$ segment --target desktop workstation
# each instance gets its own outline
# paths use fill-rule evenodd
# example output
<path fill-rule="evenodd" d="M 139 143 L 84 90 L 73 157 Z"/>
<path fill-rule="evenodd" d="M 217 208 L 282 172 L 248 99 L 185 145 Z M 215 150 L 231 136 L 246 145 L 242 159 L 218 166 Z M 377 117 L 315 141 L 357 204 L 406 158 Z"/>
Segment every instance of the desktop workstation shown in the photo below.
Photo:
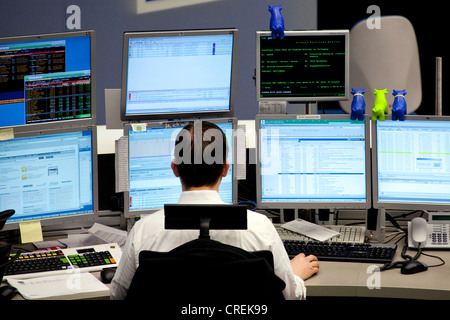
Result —
<path fill-rule="evenodd" d="M 448 165 L 443 157 L 425 157 L 412 158 L 416 153 L 442 155 L 448 153 L 449 132 L 446 117 L 409 117 L 402 123 L 388 119 L 384 122 L 371 122 L 367 116 L 363 121 L 351 120 L 349 115 L 265 114 L 255 118 L 256 174 L 255 189 L 257 210 L 270 216 L 275 223 L 283 223 L 299 217 L 317 222 L 315 210 L 321 210 L 331 216 L 339 215 L 338 224 L 342 224 L 344 214 L 351 220 L 360 222 L 370 236 L 376 234 L 378 239 L 367 243 L 388 241 L 395 244 L 398 239 L 389 235 L 380 216 L 392 210 L 448 210 L 448 196 L 444 187 L 447 183 Z M 233 163 L 220 194 L 226 202 L 235 203 L 240 201 L 237 188 L 236 155 L 237 144 L 233 136 L 233 130 L 239 122 L 233 115 L 234 77 L 237 29 L 194 32 L 156 33 L 125 33 L 122 94 L 123 136 L 127 137 L 128 189 L 124 194 L 123 219 L 130 219 L 156 211 L 168 202 L 175 202 L 181 190 L 170 170 L 170 150 L 177 132 L 191 119 L 203 119 L 217 123 L 229 136 L 230 159 Z M 27 206 L 24 211 L 17 210 L 6 224 L 5 230 L 19 228 L 20 223 L 30 218 L 45 223 L 65 223 L 58 215 L 75 215 L 69 219 L 95 220 L 98 183 L 96 173 L 96 127 L 94 123 L 81 124 L 74 119 L 61 119 L 60 125 L 52 121 L 51 128 L 40 122 L 38 126 L 14 125 L 15 138 L 4 141 L 6 152 L 11 152 L 5 161 L 17 158 L 41 159 L 43 154 L 51 155 L 48 165 L 43 169 L 48 177 L 62 177 L 61 181 L 49 180 L 49 192 L 53 192 L 49 213 L 39 213 L 39 219 L 28 217 L 28 211 L 39 212 L 38 208 Z M 380 273 L 368 272 L 371 265 L 382 267 L 384 263 L 361 261 L 346 262 L 334 261 L 322 261 L 320 273 L 305 282 L 310 296 L 380 297 L 434 299 L 449 299 L 450 287 L 443 276 L 448 272 L 448 263 L 414 275 L 399 275 L 400 269 L 385 270 Z M 158 56 L 150 44 L 156 40 L 164 50 L 182 43 L 187 47 L 189 38 L 200 38 L 201 53 L 211 59 L 216 55 L 229 66 L 219 70 L 224 76 L 217 90 L 210 92 L 214 105 L 205 105 L 203 110 L 193 110 L 192 97 L 185 99 L 167 93 L 162 80 L 151 84 L 159 89 L 146 93 L 139 80 L 146 69 L 138 65 L 139 59 Z M 281 96 L 279 92 L 289 92 L 286 88 L 263 89 L 258 95 L 262 102 L 284 100 L 303 102 L 348 99 L 348 32 L 306 32 L 286 33 L 286 42 L 292 37 L 337 37 L 332 43 L 337 45 L 340 85 L 325 72 L 325 76 L 337 90 L 330 93 L 330 84 L 305 86 L 316 95 L 307 95 L 300 90 L 296 95 Z M 29 183 L 23 181 L 33 179 L 32 175 L 27 175 L 28 167 L 20 166 L 22 187 L 34 187 Z M 282 46 L 285 42 L 279 39 L 268 39 L 268 34 L 258 33 L 258 39 Z M 269 80 L 262 80 L 263 71 L 258 69 L 256 75 L 257 91 L 261 84 L 268 86 Z M 59 189 L 74 191 L 67 199 L 78 202 L 61 201 Z M 35 156 L 24 152 L 30 145 L 42 147 L 45 151 L 37 151 Z M 163 63 L 148 59 L 146 68 L 164 67 Z M 401 255 L 402 240 L 391 261 L 403 260 Z M 373 207 L 378 223 L 369 223 L 368 212 Z M 448 251 L 433 252 L 447 262 L 450 258 Z M 439 263 L 433 258 L 420 256 L 430 266 Z M 408 138 L 415 152 L 395 148 L 403 148 Z M 35 200 L 42 188 L 25 194 Z M 392 163 L 409 163 L 390 171 Z M 63 204 L 75 209 L 70 212 L 57 207 Z M 67 178 L 70 173 L 79 177 L 78 183 Z M 281 48 L 264 48 L 265 52 L 278 52 Z M 62 164 L 55 165 L 57 158 L 65 155 Z M 69 142 L 63 142 L 66 131 L 70 134 Z M 425 183 L 430 191 L 429 196 L 423 193 Z M 82 168 L 65 173 L 67 168 Z M 324 221 L 332 224 L 336 221 L 332 218 Z M 187 89 L 180 90 L 179 95 L 185 95 Z M 104 291 L 98 298 L 108 298 Z M 30 105 L 34 105 L 31 99 L 24 98 Z M 164 109 L 171 99 L 170 110 Z M 257 52 L 265 45 L 257 44 Z M 191 72 L 187 70 L 185 76 L 191 78 Z M 401 181 L 401 188 L 392 185 Z M 314 39 L 315 47 L 322 41 Z M 411 179 L 415 169 L 418 177 Z M 262 57 L 257 54 L 258 66 Z M 427 134 L 426 142 L 419 142 Z M 69 180 L 78 185 L 67 185 Z M 99 279 L 99 270 L 93 273 Z M 431 147 L 431 152 L 421 149 Z M 206 100 L 201 92 L 201 101 Z M 216 35 L 220 39 L 211 41 Z M 402 139 L 397 144 L 395 138 Z M 92 218 L 85 218 L 92 213 Z"/>

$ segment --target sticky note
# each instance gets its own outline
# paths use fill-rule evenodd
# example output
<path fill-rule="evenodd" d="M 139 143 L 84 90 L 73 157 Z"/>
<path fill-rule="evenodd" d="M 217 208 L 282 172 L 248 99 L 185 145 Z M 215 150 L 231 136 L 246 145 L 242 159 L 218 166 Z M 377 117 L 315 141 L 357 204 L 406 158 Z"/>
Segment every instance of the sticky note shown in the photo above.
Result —
<path fill-rule="evenodd" d="M 1 129 L 0 132 L 0 140 L 5 140 L 14 139 L 14 132 L 12 128 L 9 128 L 5 129 Z"/>
<path fill-rule="evenodd" d="M 132 124 L 131 124 L 133 131 L 137 132 L 146 131 L 146 124 L 144 123 L 134 123 Z"/>
<path fill-rule="evenodd" d="M 41 224 L 40 220 L 35 220 L 37 221 L 32 221 L 20 222 L 19 225 L 21 237 L 21 242 L 24 243 L 36 242 L 43 241 L 43 238 Z"/>

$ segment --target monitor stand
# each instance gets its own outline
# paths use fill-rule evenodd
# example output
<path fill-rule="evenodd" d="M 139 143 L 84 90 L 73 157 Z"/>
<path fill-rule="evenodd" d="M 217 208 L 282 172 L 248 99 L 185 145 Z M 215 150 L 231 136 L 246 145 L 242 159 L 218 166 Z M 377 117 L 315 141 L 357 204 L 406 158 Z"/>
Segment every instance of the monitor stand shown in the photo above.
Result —
<path fill-rule="evenodd" d="M 385 237 L 385 226 L 386 216 L 385 209 L 377 209 L 371 208 L 367 211 L 366 224 L 366 237 L 370 240 L 368 241 L 380 242 L 384 241 Z"/>
<path fill-rule="evenodd" d="M 314 107 L 314 105 L 317 105 L 316 102 L 289 102 L 289 106 L 286 113 L 297 114 L 304 114 L 308 115 L 317 113 L 317 107 Z M 303 107 L 304 104 L 304 109 Z"/>
<path fill-rule="evenodd" d="M 319 225 L 336 225 L 336 212 L 335 210 L 323 209 L 316 209 L 315 212 L 315 223 Z"/>

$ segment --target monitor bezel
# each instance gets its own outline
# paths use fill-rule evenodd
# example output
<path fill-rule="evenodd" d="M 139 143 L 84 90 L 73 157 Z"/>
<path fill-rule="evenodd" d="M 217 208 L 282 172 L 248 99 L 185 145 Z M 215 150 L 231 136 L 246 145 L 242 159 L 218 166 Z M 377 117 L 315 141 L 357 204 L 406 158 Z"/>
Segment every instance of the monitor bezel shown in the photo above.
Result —
<path fill-rule="evenodd" d="M 236 133 L 237 125 L 237 118 L 231 117 L 226 118 L 203 119 L 189 119 L 178 121 L 165 121 L 149 122 L 141 124 L 147 128 L 168 127 L 184 126 L 191 122 L 199 120 L 204 121 L 208 121 L 216 124 L 225 123 L 232 123 L 233 131 L 233 147 L 229 149 L 229 152 L 233 152 L 232 157 L 232 162 L 230 165 L 232 172 L 232 200 L 233 204 L 236 204 L 238 199 L 238 194 L 237 190 L 238 186 L 237 179 L 237 137 Z M 139 210 L 134 210 L 130 211 L 128 203 L 129 201 L 129 179 L 127 182 L 127 190 L 124 191 L 124 207 L 123 212 L 125 218 L 130 218 L 139 217 L 142 215 L 150 214 L 163 209 L 163 207 L 159 208 Z M 123 136 L 126 137 L 128 144 L 128 150 L 129 148 L 129 134 L 130 130 L 133 130 L 133 124 L 125 124 Z M 127 155 L 127 161 L 126 166 L 129 171 L 129 150 Z M 181 181 L 180 183 L 180 191 L 181 189 Z"/>
<path fill-rule="evenodd" d="M 261 149 L 260 133 L 260 129 L 261 120 L 336 120 L 351 120 L 349 115 L 337 114 L 319 115 L 276 114 L 270 115 L 264 114 L 258 114 L 255 119 L 257 151 L 256 168 L 256 189 L 257 207 L 260 209 L 327 209 L 331 210 L 350 209 L 367 209 L 371 207 L 371 173 L 370 150 L 370 117 L 366 114 L 364 118 L 365 128 L 365 149 L 366 191 L 366 202 L 346 202 L 318 201 L 310 202 L 288 201 L 281 202 L 269 201 L 263 201 L 262 197 L 261 168 L 261 157 L 260 153 Z"/>
<path fill-rule="evenodd" d="M 85 131 L 90 131 L 92 140 L 92 174 L 93 210 L 92 212 L 82 213 L 74 215 L 44 218 L 43 219 L 29 220 L 23 222 L 32 221 L 40 221 L 41 227 L 57 226 L 67 224 L 74 222 L 90 221 L 94 222 L 98 218 L 99 208 L 98 183 L 98 160 L 97 137 L 97 126 L 85 125 L 87 126 L 82 126 L 62 128 L 53 129 L 51 128 L 47 128 L 31 131 L 21 127 L 16 129 L 15 134 L 15 138 L 38 136 L 42 136 L 65 133 Z M 7 221 L 2 231 L 19 229 L 19 226 L 22 221 L 17 221 L 9 222 Z"/>
<path fill-rule="evenodd" d="M 350 91 L 350 83 L 349 79 L 350 75 L 350 37 L 349 30 L 342 29 L 336 30 L 290 30 L 284 31 L 284 37 L 295 36 L 319 36 L 340 35 L 345 36 L 345 92 L 344 96 L 325 96 L 283 97 L 261 97 L 261 61 L 260 57 L 261 43 L 261 37 L 273 36 L 272 35 L 271 31 L 256 31 L 256 69 L 255 73 L 256 93 L 256 100 L 259 102 L 284 101 L 295 103 L 308 103 L 322 101 L 345 101 L 349 99 Z"/>
<path fill-rule="evenodd" d="M 0 127 L 0 129 L 7 128 L 20 128 L 21 132 L 26 131 L 33 132 L 50 128 L 54 129 L 67 127 L 68 126 L 91 126 L 96 124 L 96 111 L 97 97 L 96 93 L 97 89 L 96 78 L 96 34 L 94 30 L 87 30 L 85 31 L 78 31 L 55 33 L 28 35 L 16 36 L 0 38 L 0 44 L 30 41 L 51 40 L 67 38 L 72 38 L 88 36 L 90 39 L 90 61 L 91 83 L 91 117 L 79 119 L 72 119 L 34 123 Z"/>
<path fill-rule="evenodd" d="M 418 202 L 396 202 L 380 201 L 378 195 L 378 159 L 377 155 L 378 151 L 377 140 L 377 125 L 378 121 L 372 121 L 372 162 L 373 206 L 375 209 L 396 210 L 409 210 L 416 211 L 414 210 L 435 211 L 450 211 L 450 204 L 438 204 Z M 446 121 L 450 122 L 450 116 L 414 115 L 406 115 L 404 121 Z M 386 115 L 386 120 L 392 120 L 392 115 Z"/>
<path fill-rule="evenodd" d="M 224 29 L 207 29 L 185 30 L 144 31 L 130 31 L 124 32 L 123 37 L 122 68 L 120 112 L 121 120 L 125 122 L 132 121 L 145 121 L 180 120 L 188 118 L 203 118 L 226 117 L 233 117 L 235 108 L 236 80 L 237 65 L 238 29 L 234 28 L 226 28 Z M 160 113 L 128 114 L 126 109 L 127 89 L 128 63 L 128 47 L 129 39 L 135 38 L 152 37 L 198 36 L 207 35 L 224 35 L 227 34 L 233 34 L 232 62 L 231 67 L 229 110 L 205 111 L 174 112 Z"/>

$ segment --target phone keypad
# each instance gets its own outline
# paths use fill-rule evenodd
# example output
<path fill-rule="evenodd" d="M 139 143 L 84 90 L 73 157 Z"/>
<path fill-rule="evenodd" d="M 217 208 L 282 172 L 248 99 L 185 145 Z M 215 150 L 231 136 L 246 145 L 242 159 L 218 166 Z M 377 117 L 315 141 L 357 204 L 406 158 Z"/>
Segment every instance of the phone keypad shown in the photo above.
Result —
<path fill-rule="evenodd" d="M 448 226 L 445 224 L 434 224 L 433 227 L 432 233 L 430 235 L 431 243 L 434 245 L 447 245 L 449 244 L 448 240 Z"/>

